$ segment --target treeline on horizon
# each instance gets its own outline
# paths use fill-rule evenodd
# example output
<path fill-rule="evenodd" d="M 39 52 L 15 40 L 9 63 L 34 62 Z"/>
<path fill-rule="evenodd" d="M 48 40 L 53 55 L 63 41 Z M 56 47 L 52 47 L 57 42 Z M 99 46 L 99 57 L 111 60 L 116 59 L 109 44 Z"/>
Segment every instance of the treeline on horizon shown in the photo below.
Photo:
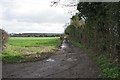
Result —
<path fill-rule="evenodd" d="M 108 2 L 104 3 L 100 2 L 91 2 L 93 3 L 87 2 L 79 2 L 77 6 L 77 10 L 79 11 L 76 15 L 72 16 L 70 25 L 66 28 L 65 33 L 69 35 L 69 39 L 73 40 L 84 45 L 88 48 L 91 48 L 97 55 L 97 53 L 105 55 L 107 55 L 112 58 L 114 62 L 118 62 L 119 58 L 118 54 L 120 53 L 120 2 L 114 2 L 112 3 Z"/>
<path fill-rule="evenodd" d="M 55 33 L 17 33 L 19 34 L 14 33 L 13 35 L 13 33 L 8 35 L 11 37 L 59 37 L 63 34 Z"/>

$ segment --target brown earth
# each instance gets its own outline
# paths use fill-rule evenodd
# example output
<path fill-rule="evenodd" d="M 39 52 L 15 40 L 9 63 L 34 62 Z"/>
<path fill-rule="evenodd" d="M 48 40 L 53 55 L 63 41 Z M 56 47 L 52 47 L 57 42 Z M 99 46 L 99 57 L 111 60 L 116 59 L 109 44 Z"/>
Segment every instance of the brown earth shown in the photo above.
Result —
<path fill-rule="evenodd" d="M 86 54 L 80 49 L 74 46 L 67 41 L 64 40 L 62 46 L 61 44 L 61 48 L 53 55 L 46 59 L 40 61 L 32 62 L 23 63 L 17 64 L 4 64 L 2 65 L 3 75 L 2 73 L 3 78 L 100 78 L 101 76 L 99 70 L 99 69 L 93 60 Z"/>

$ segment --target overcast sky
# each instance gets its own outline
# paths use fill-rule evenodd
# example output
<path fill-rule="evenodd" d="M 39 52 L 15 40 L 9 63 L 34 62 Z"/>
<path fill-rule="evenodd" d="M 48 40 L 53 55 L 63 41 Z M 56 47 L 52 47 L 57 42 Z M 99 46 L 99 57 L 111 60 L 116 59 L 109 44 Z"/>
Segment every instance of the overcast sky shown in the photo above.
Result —
<path fill-rule="evenodd" d="M 68 10 L 64 8 L 63 8 L 60 6 L 54 7 L 50 7 L 51 1 L 53 0 L 0 0 L 0 27 L 6 30 L 7 32 L 12 33 L 20 33 L 24 32 L 22 33 L 28 32 L 37 33 L 35 32 L 40 33 L 63 33 L 64 31 L 64 27 L 63 27 L 67 22 L 68 24 L 70 17 L 71 19 L 71 15 L 69 13 L 68 15 Z"/>

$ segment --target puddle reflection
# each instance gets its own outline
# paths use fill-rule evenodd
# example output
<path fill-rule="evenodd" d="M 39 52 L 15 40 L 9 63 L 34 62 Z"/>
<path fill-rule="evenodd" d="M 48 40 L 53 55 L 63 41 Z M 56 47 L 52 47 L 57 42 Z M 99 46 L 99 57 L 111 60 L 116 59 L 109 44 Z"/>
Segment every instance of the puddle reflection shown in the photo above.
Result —
<path fill-rule="evenodd" d="M 78 59 L 72 58 L 68 58 L 67 61 L 76 61 Z"/>
<path fill-rule="evenodd" d="M 55 60 L 50 58 L 45 61 L 49 62 L 54 62 Z"/>

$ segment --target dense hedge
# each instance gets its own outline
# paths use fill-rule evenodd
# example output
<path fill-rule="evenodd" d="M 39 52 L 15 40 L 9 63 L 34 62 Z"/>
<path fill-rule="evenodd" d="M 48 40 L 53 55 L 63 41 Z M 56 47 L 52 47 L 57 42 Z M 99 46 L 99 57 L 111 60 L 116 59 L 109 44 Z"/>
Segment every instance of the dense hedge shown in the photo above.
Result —
<path fill-rule="evenodd" d="M 78 41 L 80 43 L 84 44 L 86 47 L 91 48 L 96 52 L 101 54 L 105 54 L 112 58 L 117 62 L 118 60 L 118 55 L 120 52 L 120 3 L 116 2 L 117 3 L 96 3 L 80 2 L 77 7 L 77 9 L 79 12 L 71 18 L 71 24 L 67 27 L 65 32 L 68 34 L 69 34 L 69 38 Z M 86 23 L 82 25 L 78 25 L 78 24 L 80 20 L 84 20 L 85 22 Z"/>
<path fill-rule="evenodd" d="M 0 49 L 1 47 L 0 52 L 3 51 L 6 46 L 6 44 L 8 40 L 9 35 L 8 35 L 6 31 L 2 29 L 0 29 Z"/>

